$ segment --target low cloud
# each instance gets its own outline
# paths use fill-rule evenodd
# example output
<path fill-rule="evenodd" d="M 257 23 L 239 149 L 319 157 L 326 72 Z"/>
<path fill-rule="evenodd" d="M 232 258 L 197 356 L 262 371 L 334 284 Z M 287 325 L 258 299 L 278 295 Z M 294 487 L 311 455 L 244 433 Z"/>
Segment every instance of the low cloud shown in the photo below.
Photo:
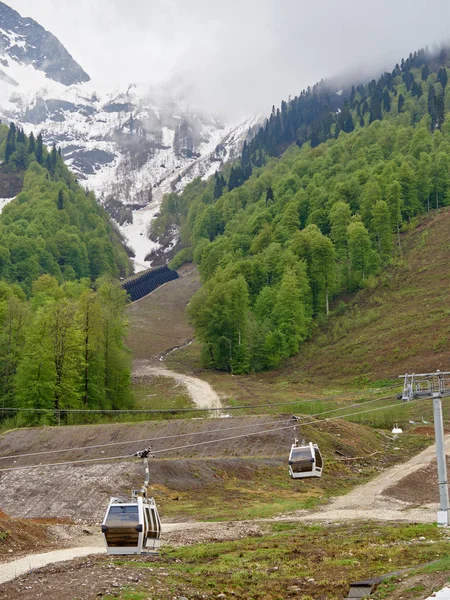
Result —
<path fill-rule="evenodd" d="M 164 82 L 172 91 L 182 91 L 204 108 L 230 116 L 269 111 L 271 106 L 321 79 L 358 71 L 371 76 L 386 68 L 391 69 L 399 60 L 420 47 L 438 44 L 447 39 L 450 16 L 450 4 L 444 0 L 388 0 L 380 0 L 376 3 L 360 0 L 323 0 L 315 3 L 303 0 L 188 0 L 67 0 L 9 0 L 9 4 L 23 15 L 33 17 L 58 37 L 74 57 L 99 85 L 118 88 L 132 82 L 159 85 Z"/>

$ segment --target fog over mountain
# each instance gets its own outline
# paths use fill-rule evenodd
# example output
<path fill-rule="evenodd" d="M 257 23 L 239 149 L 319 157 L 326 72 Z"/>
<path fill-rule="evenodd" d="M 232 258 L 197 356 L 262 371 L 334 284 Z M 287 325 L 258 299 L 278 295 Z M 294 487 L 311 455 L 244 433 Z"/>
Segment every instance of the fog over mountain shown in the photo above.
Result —
<path fill-rule="evenodd" d="M 14 122 L 28 133 L 41 133 L 45 144 L 58 146 L 66 163 L 87 188 L 95 191 L 98 199 L 121 228 L 134 254 L 136 268 L 144 268 L 149 265 L 151 250 L 161 249 L 161 244 L 149 240 L 149 227 L 159 208 L 164 193 L 181 189 L 196 177 L 209 177 L 225 162 L 238 157 L 246 139 L 250 139 L 255 117 L 238 121 L 231 118 L 225 121 L 210 112 L 191 105 L 179 86 L 159 85 L 118 84 L 120 80 L 112 82 L 110 89 L 101 90 L 55 35 L 34 19 L 24 16 L 0 0 L 0 121 Z M 178 238 L 178 232 L 174 230 L 164 245 L 170 252 Z M 5 203 L 0 201 L 0 211 Z"/>
<path fill-rule="evenodd" d="M 163 247 L 148 240 L 149 227 L 159 208 L 164 193 L 182 190 L 193 178 L 210 176 L 226 162 L 239 156 L 244 142 L 256 132 L 257 115 L 268 115 L 272 106 L 323 78 L 334 79 L 330 92 L 340 94 L 339 77 L 361 82 L 385 69 L 391 70 L 396 62 L 418 48 L 437 44 L 445 40 L 450 8 L 443 0 L 430 0 L 426 7 L 415 0 L 374 3 L 325 0 L 317 6 L 302 0 L 230 0 L 225 4 L 207 0 L 130 0 L 127 4 L 120 0 L 39 0 L 10 0 L 0 4 L 0 120 L 17 122 L 28 132 L 42 133 L 46 144 L 58 144 L 68 165 L 97 196 L 120 226 L 135 254 L 135 267 L 148 267 L 152 250 Z M 169 245 L 172 251 L 180 233 L 174 230 Z"/>
<path fill-rule="evenodd" d="M 33 17 L 46 28 L 54 32 L 96 82 L 102 82 L 109 88 L 131 82 L 156 84 L 169 81 L 171 87 L 182 90 L 210 111 L 228 113 L 267 112 L 273 104 L 322 78 L 358 69 L 363 65 L 368 75 L 388 67 L 417 48 L 447 40 L 450 4 L 444 0 L 406 0 L 370 2 L 350 0 L 313 2 L 302 0 L 230 0 L 225 4 L 216 0 L 133 0 L 125 3 L 121 0 L 59 0 L 10 0 L 9 4 L 23 15 Z"/>

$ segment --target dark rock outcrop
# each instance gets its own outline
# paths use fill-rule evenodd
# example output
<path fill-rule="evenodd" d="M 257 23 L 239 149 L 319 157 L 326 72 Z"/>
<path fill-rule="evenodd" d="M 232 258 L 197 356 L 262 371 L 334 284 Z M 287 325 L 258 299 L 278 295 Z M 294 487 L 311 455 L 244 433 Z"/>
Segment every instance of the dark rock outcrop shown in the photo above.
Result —
<path fill-rule="evenodd" d="M 33 19 L 22 17 L 19 13 L 0 1 L 0 52 L 3 56 L 3 60 L 15 60 L 26 65 L 32 65 L 37 69 L 44 72 L 49 78 L 67 86 L 89 81 L 90 77 L 74 59 L 54 35 L 46 30 Z"/>

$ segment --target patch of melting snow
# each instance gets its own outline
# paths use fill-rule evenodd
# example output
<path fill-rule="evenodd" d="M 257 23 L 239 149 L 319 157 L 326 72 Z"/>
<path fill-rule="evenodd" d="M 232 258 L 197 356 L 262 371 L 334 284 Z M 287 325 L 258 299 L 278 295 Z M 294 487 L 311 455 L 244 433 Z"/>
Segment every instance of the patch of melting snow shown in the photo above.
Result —
<path fill-rule="evenodd" d="M 0 213 L 2 212 L 3 208 L 13 200 L 16 198 L 14 197 L 12 198 L 0 198 Z"/>

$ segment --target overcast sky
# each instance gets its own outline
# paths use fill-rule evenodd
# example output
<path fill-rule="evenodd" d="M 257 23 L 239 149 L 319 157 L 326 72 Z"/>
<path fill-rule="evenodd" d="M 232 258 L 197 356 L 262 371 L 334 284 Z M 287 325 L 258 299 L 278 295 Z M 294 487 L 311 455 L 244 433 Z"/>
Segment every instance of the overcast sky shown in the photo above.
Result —
<path fill-rule="evenodd" d="M 5 0 L 24 16 L 31 16 L 58 38 L 98 85 L 116 87 L 132 82 L 155 84 L 169 80 L 177 87 L 189 87 L 194 98 L 212 111 L 239 113 L 268 112 L 272 106 L 318 80 L 364 67 L 370 75 L 384 68 L 392 68 L 402 57 L 423 46 L 436 44 L 449 39 L 450 3 L 446 0 L 145 0 Z"/>

